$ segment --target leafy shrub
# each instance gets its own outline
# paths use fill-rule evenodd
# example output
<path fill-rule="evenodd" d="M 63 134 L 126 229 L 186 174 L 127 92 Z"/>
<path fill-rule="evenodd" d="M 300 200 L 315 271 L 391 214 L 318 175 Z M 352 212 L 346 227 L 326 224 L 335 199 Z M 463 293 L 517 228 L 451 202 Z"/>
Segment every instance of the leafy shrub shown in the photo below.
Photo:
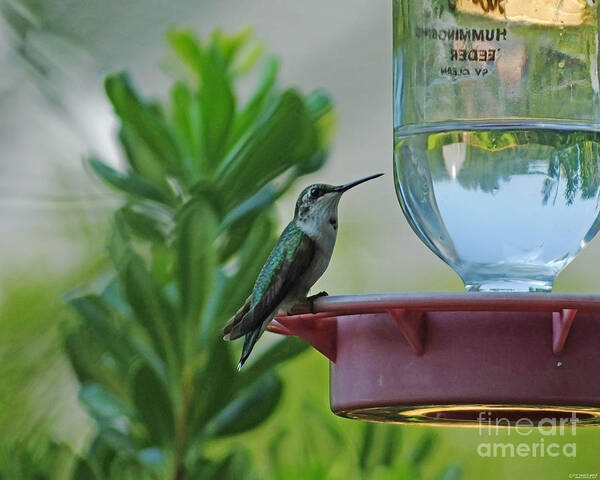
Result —
<path fill-rule="evenodd" d="M 209 458 L 205 448 L 212 440 L 254 429 L 268 418 L 279 402 L 283 386 L 274 366 L 299 354 L 307 347 L 298 339 L 286 339 L 273 344 L 237 375 L 228 345 L 220 337 L 220 328 L 246 298 L 261 267 L 277 238 L 272 205 L 300 177 L 318 169 L 324 164 L 333 124 L 332 104 L 326 93 L 318 91 L 305 95 L 294 89 L 280 90 L 276 83 L 278 63 L 273 57 L 266 60 L 258 86 L 243 105 L 235 93 L 236 81 L 256 66 L 261 48 L 246 30 L 230 37 L 216 30 L 208 40 L 201 41 L 188 31 L 171 31 L 167 37 L 173 51 L 186 68 L 186 81 L 177 81 L 171 90 L 169 106 L 142 99 L 124 73 L 107 77 L 105 90 L 120 121 L 119 139 L 125 153 L 126 169 L 115 169 L 95 157 L 87 161 L 94 173 L 119 193 L 125 202 L 114 215 L 114 227 L 107 247 L 115 270 L 99 292 L 71 294 L 69 302 L 81 320 L 65 342 L 73 368 L 81 382 L 80 399 L 97 423 L 97 433 L 87 453 L 77 465 L 73 474 L 76 479 L 239 478 L 241 464 L 249 472 L 247 455 L 242 449 L 220 459 Z"/>

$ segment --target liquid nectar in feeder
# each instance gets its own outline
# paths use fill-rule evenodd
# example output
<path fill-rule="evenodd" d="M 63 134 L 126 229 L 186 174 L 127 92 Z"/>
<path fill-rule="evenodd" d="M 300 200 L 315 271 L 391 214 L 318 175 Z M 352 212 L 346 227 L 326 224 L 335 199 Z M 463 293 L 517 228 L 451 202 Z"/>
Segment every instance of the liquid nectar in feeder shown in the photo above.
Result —
<path fill-rule="evenodd" d="M 600 296 L 550 294 L 555 277 L 595 235 L 600 227 L 600 103 L 598 3 L 580 0 L 394 0 L 394 176 L 398 200 L 410 225 L 425 244 L 460 275 L 466 285 L 466 293 L 360 295 L 319 298 L 314 304 L 315 313 L 280 316 L 270 326 L 271 331 L 303 338 L 331 360 L 331 409 L 339 415 L 363 420 L 469 425 L 511 425 L 543 421 L 583 425 L 600 423 Z"/>

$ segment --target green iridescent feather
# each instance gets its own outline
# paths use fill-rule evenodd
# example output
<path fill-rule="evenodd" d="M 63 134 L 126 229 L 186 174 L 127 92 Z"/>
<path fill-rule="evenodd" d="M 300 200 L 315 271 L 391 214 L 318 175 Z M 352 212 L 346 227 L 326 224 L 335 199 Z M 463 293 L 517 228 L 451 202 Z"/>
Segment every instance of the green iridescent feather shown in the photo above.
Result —
<path fill-rule="evenodd" d="M 224 334 L 231 340 L 238 338 L 254 330 L 260 330 L 264 321 L 272 314 L 297 284 L 298 279 L 308 270 L 316 252 L 314 242 L 296 226 L 292 221 L 283 232 L 277 244 L 269 256 L 258 277 L 251 296 L 243 307 L 228 323 L 224 330 Z"/>
<path fill-rule="evenodd" d="M 276 246 L 269 256 L 258 277 L 254 287 L 251 306 L 254 308 L 270 289 L 279 289 L 280 287 L 277 277 L 283 268 L 288 269 L 293 263 L 295 258 L 303 249 L 308 251 L 312 250 L 312 242 L 296 225 L 292 221 L 283 232 Z M 302 266 L 306 267 L 305 262 L 301 262 Z M 295 271 L 296 275 L 301 272 Z"/>

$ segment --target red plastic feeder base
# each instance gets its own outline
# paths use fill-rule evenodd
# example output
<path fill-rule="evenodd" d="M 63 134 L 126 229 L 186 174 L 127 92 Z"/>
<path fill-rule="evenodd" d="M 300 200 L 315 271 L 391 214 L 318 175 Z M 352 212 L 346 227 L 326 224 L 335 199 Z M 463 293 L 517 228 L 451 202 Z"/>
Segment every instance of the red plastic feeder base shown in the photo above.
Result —
<path fill-rule="evenodd" d="M 330 399 L 333 412 L 341 416 L 363 420 L 402 423 L 422 422 L 447 425 L 517 424 L 525 426 L 546 419 L 563 422 L 577 419 L 578 425 L 600 424 L 600 296 L 541 294 L 444 293 L 440 294 L 397 294 L 324 297 L 315 302 L 315 314 L 278 316 L 269 328 L 273 332 L 301 337 L 330 359 Z"/>

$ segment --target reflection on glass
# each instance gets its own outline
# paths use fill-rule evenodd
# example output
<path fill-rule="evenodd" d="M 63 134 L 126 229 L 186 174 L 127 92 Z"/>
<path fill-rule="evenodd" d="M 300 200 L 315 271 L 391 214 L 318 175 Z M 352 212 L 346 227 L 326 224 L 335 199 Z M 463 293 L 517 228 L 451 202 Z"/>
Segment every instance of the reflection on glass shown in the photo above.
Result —
<path fill-rule="evenodd" d="M 396 174 L 400 196 L 408 214 L 419 227 L 418 233 L 435 252 L 449 263 L 463 279 L 468 289 L 501 290 L 504 283 L 511 282 L 513 291 L 520 283 L 523 290 L 549 290 L 558 272 L 567 265 L 598 230 L 600 171 L 600 134 L 551 130 L 490 130 L 486 131 L 457 131 L 405 136 L 396 139 Z"/>
<path fill-rule="evenodd" d="M 555 277 L 598 232 L 600 112 L 598 5 L 588 0 L 395 0 L 394 89 L 395 169 L 398 197 L 411 226 L 426 244 L 461 275 L 468 290 L 503 291 L 550 291 Z"/>

